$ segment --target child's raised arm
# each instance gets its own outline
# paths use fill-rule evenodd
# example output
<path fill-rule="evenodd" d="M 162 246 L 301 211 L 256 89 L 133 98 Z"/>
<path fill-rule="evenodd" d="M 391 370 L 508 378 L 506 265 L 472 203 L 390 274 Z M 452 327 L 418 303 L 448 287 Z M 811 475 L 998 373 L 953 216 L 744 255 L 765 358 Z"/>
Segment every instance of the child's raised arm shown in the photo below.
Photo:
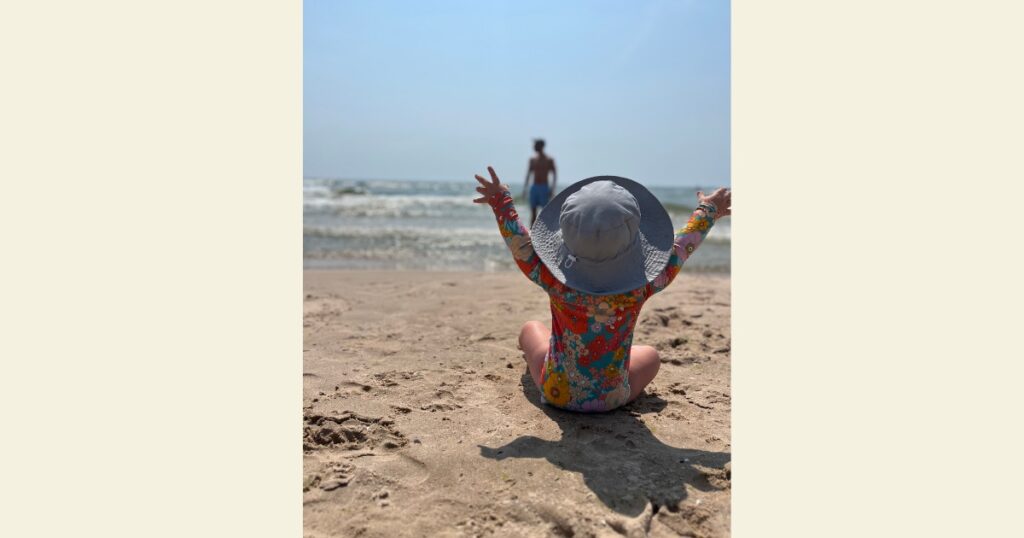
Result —
<path fill-rule="evenodd" d="M 474 200 L 475 203 L 488 203 L 494 212 L 501 235 L 510 249 L 519 268 L 528 278 L 548 291 L 562 286 L 541 262 L 533 247 L 528 231 L 521 226 L 508 186 L 501 184 L 493 168 L 489 166 L 488 171 L 492 179 L 489 181 L 479 175 L 474 176 L 480 184 L 476 189 L 482 196 Z"/>
<path fill-rule="evenodd" d="M 711 196 L 705 196 L 702 191 L 697 193 L 699 204 L 684 227 L 676 232 L 674 242 L 674 251 L 670 256 L 668 264 L 663 272 L 649 284 L 649 295 L 659 292 L 666 288 L 678 274 L 686 260 L 694 253 L 704 239 L 716 220 L 731 214 L 731 191 L 719 187 Z"/>

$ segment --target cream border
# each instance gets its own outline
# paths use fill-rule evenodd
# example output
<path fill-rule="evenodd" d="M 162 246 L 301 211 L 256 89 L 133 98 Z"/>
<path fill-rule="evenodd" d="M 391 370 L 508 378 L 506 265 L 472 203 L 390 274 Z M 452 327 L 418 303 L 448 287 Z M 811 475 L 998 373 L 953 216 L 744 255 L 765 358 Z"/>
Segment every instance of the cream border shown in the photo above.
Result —
<path fill-rule="evenodd" d="M 5 501 L 0 526 L 2 536 L 299 536 L 301 532 L 301 86 L 301 3 L 92 1 L 86 2 L 5 3 L 0 10 L 0 64 L 4 71 L 0 102 L 3 264 L 2 408 L 5 438 L 1 471 Z"/>
<path fill-rule="evenodd" d="M 1022 267 L 1014 208 L 1022 193 L 1022 82 L 1021 4 L 1006 2 L 813 2 L 736 0 L 733 5 L 733 181 L 736 203 L 733 230 L 733 530 L 735 536 L 1024 536 L 1019 513 L 1021 378 L 1020 312 Z"/>

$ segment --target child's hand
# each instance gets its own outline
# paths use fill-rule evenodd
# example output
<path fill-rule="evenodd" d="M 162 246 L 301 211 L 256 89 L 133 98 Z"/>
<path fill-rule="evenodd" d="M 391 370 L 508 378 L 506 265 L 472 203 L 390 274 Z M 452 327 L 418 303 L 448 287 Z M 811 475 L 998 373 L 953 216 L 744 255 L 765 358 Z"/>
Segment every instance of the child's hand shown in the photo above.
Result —
<path fill-rule="evenodd" d="M 719 188 L 709 196 L 705 196 L 703 192 L 698 191 L 697 195 L 698 199 L 698 203 L 710 203 L 714 205 L 717 211 L 715 217 L 715 219 L 731 215 L 731 191 L 724 188 Z"/>
<path fill-rule="evenodd" d="M 478 174 L 474 176 L 481 185 L 475 189 L 483 196 L 473 200 L 476 203 L 488 203 L 489 198 L 495 194 L 499 194 L 509 189 L 507 185 L 500 184 L 499 178 L 492 167 L 488 166 L 488 171 L 493 181 L 489 182 Z"/>

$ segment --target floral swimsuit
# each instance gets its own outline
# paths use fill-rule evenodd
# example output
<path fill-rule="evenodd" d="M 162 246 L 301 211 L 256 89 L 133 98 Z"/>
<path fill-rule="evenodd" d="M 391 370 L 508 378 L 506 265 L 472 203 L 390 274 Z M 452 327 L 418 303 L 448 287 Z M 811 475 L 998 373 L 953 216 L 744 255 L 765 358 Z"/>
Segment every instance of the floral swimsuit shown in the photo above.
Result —
<path fill-rule="evenodd" d="M 565 409 L 586 412 L 609 411 L 625 403 L 629 398 L 628 369 L 633 332 L 640 310 L 646 300 L 669 285 L 679 272 L 683 264 L 701 243 L 714 223 L 715 208 L 703 205 L 695 211 L 685 226 L 676 232 L 673 252 L 664 271 L 646 285 L 628 292 L 614 295 L 594 295 L 572 289 L 556 279 L 535 253 L 529 234 L 521 225 L 508 190 L 490 197 L 489 202 L 495 214 L 500 232 L 522 272 L 547 292 L 550 298 L 552 333 L 542 375 L 542 398 L 546 403 Z"/>

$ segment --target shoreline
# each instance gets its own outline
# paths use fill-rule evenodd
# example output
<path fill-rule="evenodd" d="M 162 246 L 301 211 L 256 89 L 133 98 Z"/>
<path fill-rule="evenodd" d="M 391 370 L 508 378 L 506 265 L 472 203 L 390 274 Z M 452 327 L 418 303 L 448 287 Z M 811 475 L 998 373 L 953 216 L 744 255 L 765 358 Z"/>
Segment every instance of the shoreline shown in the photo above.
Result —
<path fill-rule="evenodd" d="M 422 273 L 495 274 L 512 273 L 521 274 L 515 265 L 487 270 L 468 268 L 429 268 L 425 269 L 381 266 L 349 267 L 330 264 L 332 260 L 310 259 L 303 258 L 303 272 L 395 272 Z M 682 275 L 697 275 L 715 277 L 720 277 L 728 279 L 731 275 L 731 267 L 724 269 L 716 267 L 710 268 L 705 268 L 698 266 L 683 266 Z M 314 265 L 306 265 L 312 261 Z"/>

